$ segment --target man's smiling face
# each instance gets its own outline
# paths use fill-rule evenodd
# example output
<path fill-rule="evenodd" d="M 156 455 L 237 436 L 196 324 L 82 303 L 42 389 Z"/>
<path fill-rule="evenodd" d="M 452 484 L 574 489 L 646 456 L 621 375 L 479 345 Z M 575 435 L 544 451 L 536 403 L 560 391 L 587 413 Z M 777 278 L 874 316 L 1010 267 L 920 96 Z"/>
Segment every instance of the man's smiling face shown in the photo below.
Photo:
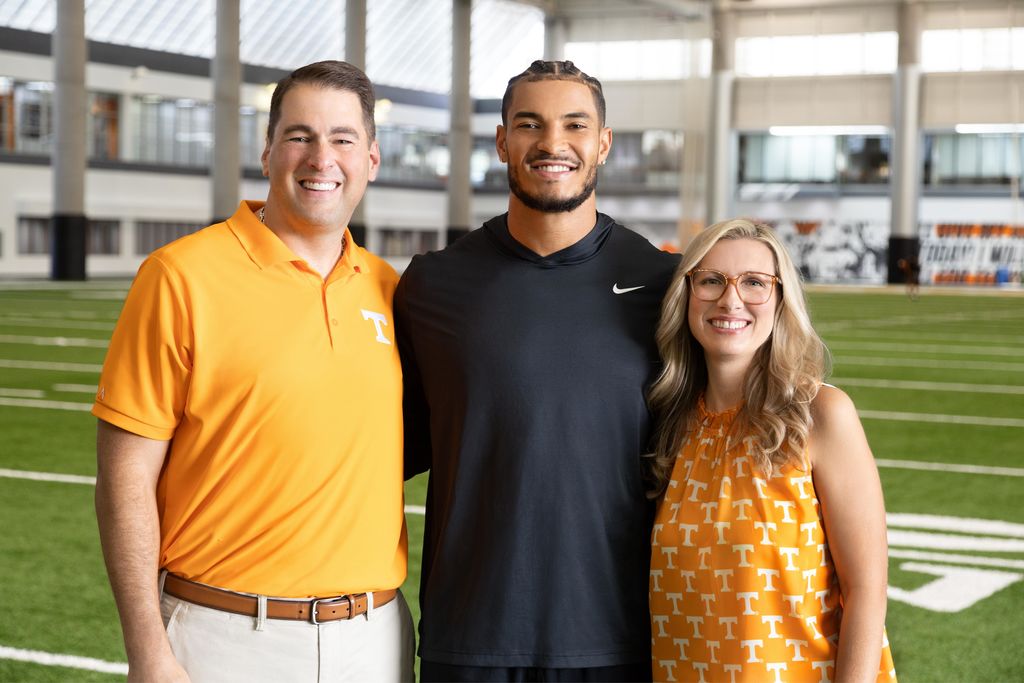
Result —
<path fill-rule="evenodd" d="M 380 158 L 376 141 L 371 141 L 365 128 L 359 98 L 353 92 L 299 83 L 282 100 L 280 118 L 262 156 L 263 171 L 270 181 L 267 210 L 293 226 L 320 231 L 332 231 L 346 226 L 354 209 L 362 198 L 368 182 L 376 177 Z"/>
<path fill-rule="evenodd" d="M 513 199 L 534 210 L 549 213 L 573 211 L 593 196 L 597 180 L 597 167 L 607 156 L 612 139 L 611 129 L 602 127 L 591 89 L 582 83 L 564 80 L 543 80 L 516 84 L 509 107 L 507 126 L 498 126 L 496 144 L 499 157 L 507 164 L 509 184 Z"/>

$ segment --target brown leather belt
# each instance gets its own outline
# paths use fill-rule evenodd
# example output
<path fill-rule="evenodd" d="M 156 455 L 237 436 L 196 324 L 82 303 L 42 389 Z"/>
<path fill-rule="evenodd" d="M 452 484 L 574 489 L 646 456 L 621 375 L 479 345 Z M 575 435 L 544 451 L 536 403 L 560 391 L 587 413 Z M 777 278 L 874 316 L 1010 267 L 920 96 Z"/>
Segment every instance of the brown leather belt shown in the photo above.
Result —
<path fill-rule="evenodd" d="M 368 593 L 299 600 L 267 598 L 266 618 L 306 621 L 316 624 L 323 622 L 352 618 L 367 613 Z M 195 604 L 215 609 L 254 617 L 258 616 L 258 597 L 233 592 L 193 582 L 169 573 L 165 577 L 164 591 L 170 595 Z M 374 609 L 391 602 L 397 595 L 396 589 L 372 592 Z"/>

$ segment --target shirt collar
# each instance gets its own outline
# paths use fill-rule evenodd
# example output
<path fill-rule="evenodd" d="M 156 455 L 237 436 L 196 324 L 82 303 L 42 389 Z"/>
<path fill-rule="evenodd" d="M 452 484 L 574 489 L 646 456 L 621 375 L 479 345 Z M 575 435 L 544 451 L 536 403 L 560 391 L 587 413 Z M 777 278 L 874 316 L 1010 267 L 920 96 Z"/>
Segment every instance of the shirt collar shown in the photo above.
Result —
<path fill-rule="evenodd" d="M 518 242 L 509 232 L 507 221 L 508 213 L 493 218 L 484 224 L 484 228 L 490 233 L 504 250 L 521 259 L 531 262 L 540 267 L 547 268 L 583 263 L 597 255 L 609 235 L 614 224 L 614 220 L 604 214 L 597 212 L 595 226 L 577 242 L 559 251 L 546 256 L 540 256 L 524 245 Z"/>
<path fill-rule="evenodd" d="M 263 202 L 243 200 L 234 214 L 227 221 L 228 226 L 250 258 L 263 270 L 278 263 L 302 261 L 278 236 L 259 220 L 256 213 L 264 204 Z M 345 230 L 346 249 L 328 280 L 334 279 L 339 273 L 361 272 L 367 267 L 364 250 L 356 245 L 347 226 Z"/>

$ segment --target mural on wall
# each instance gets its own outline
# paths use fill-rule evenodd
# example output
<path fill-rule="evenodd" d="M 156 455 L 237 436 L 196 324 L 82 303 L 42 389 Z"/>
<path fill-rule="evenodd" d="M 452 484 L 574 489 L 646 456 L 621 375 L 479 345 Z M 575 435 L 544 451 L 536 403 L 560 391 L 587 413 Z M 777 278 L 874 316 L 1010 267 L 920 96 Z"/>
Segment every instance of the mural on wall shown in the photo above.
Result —
<path fill-rule="evenodd" d="M 883 284 L 886 280 L 886 258 L 889 234 L 888 223 L 863 220 L 804 220 L 780 219 L 765 222 L 772 227 L 785 245 L 805 281 L 820 283 L 848 283 Z"/>
<path fill-rule="evenodd" d="M 920 243 L 921 281 L 925 283 L 993 285 L 1021 284 L 1024 267 L 1024 226 L 989 224 L 962 224 L 941 223 L 937 224 L 922 224 L 920 232 Z"/>

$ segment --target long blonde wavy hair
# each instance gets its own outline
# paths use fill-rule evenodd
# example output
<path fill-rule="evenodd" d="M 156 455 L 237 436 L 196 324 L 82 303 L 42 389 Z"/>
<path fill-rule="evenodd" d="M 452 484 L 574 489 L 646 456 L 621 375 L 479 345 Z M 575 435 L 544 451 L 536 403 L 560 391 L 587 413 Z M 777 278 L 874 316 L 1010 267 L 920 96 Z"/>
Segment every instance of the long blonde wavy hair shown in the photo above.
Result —
<path fill-rule="evenodd" d="M 779 281 L 776 294 L 777 305 L 772 333 L 755 355 L 745 379 L 744 402 L 733 425 L 737 431 L 754 437 L 755 464 L 766 475 L 788 463 L 806 468 L 805 454 L 809 431 L 812 425 L 810 406 L 831 365 L 827 349 L 811 325 L 799 275 L 785 248 L 768 226 L 743 219 L 733 219 L 710 226 L 695 237 L 685 251 L 664 299 L 656 340 L 663 363 L 663 370 L 651 388 L 647 400 L 657 422 L 654 452 L 647 457 L 650 498 L 659 497 L 666 488 L 676 458 L 691 427 L 698 400 L 706 388 L 708 376 L 704 352 L 689 328 L 688 313 L 690 293 L 688 272 L 697 267 L 711 249 L 722 240 L 751 239 L 765 244 L 773 253 Z"/>

